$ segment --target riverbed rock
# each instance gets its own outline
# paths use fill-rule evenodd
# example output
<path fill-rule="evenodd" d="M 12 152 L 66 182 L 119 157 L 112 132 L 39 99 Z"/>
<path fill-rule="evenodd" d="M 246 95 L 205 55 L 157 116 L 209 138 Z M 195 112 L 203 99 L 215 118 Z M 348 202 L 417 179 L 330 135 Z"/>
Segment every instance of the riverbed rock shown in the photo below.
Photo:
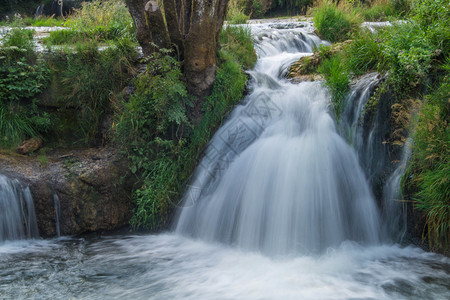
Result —
<path fill-rule="evenodd" d="M 30 187 L 35 206 L 40 235 L 44 237 L 56 236 L 56 224 L 55 201 L 59 201 L 60 207 L 60 230 L 62 235 L 70 235 L 103 230 L 113 230 L 128 224 L 132 210 L 132 202 L 130 197 L 133 185 L 133 178 L 129 172 L 126 161 L 120 157 L 116 150 L 106 148 L 63 151 L 56 151 L 50 154 L 32 157 L 8 153 L 0 153 L 0 173 L 19 180 Z"/>
<path fill-rule="evenodd" d="M 38 149 L 42 147 L 42 140 L 38 138 L 30 138 L 17 147 L 16 152 L 20 154 L 29 154 L 29 153 L 37 151 Z"/>

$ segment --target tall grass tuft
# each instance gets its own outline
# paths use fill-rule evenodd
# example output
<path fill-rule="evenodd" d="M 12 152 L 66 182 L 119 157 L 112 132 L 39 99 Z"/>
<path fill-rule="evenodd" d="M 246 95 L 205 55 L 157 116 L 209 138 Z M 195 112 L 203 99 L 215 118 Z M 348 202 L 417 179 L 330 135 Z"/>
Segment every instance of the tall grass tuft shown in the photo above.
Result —
<path fill-rule="evenodd" d="M 345 6 L 338 6 L 334 3 L 327 0 L 324 0 L 312 9 L 312 12 L 314 20 L 314 24 L 317 29 L 319 36 L 324 39 L 331 42 L 339 42 L 350 38 L 352 31 L 359 27 L 361 20 L 359 16 L 350 9 Z"/>
<path fill-rule="evenodd" d="M 231 24 L 246 24 L 249 18 L 244 12 L 244 8 L 239 1 L 235 0 L 231 0 L 228 5 L 226 16 L 226 20 Z"/>
<path fill-rule="evenodd" d="M 48 79 L 48 70 L 43 61 L 38 60 L 34 52 L 33 35 L 33 31 L 20 28 L 14 28 L 3 37 L 0 41 L 0 133 L 0 147 L 10 147 L 14 146 L 24 139 L 38 135 L 48 129 L 49 123 L 48 116 L 38 113 L 33 101 L 33 97 L 40 92 L 46 86 Z"/>
<path fill-rule="evenodd" d="M 406 12 L 404 6 L 399 4 L 401 2 L 406 3 L 406 0 L 376 0 L 369 3 L 360 3 L 356 5 L 353 9 L 354 12 L 360 15 L 366 21 L 386 21 L 390 19 L 396 19 L 402 17 Z"/>
<path fill-rule="evenodd" d="M 417 123 L 414 139 L 412 166 L 414 170 L 412 177 L 413 179 L 412 184 L 415 185 L 415 207 L 424 212 L 426 219 L 426 234 L 430 247 L 433 249 L 449 250 L 450 244 L 450 140 L 450 103 L 447 98 L 450 93 L 450 85 L 447 77 L 435 92 L 425 99 L 426 102 L 421 111 Z M 450 70 L 450 60 L 446 65 Z"/>
<path fill-rule="evenodd" d="M 228 53 L 233 56 L 233 59 L 239 62 L 243 66 L 248 69 L 253 67 L 256 61 L 256 55 L 253 48 L 253 41 L 251 35 L 250 28 L 245 26 L 225 26 L 221 32 L 220 39 L 220 44 L 222 49 Z"/>
<path fill-rule="evenodd" d="M 322 62 L 318 69 L 319 73 L 325 78 L 324 84 L 328 87 L 332 95 L 333 101 L 333 109 L 336 115 L 336 119 L 339 120 L 342 109 L 342 104 L 343 100 L 347 93 L 350 80 L 350 78 L 348 70 L 344 64 L 342 59 L 338 56 L 332 56 L 332 57 Z"/>
<path fill-rule="evenodd" d="M 81 144 L 92 144 L 96 139 L 102 115 L 108 110 L 112 98 L 121 93 L 123 87 L 127 85 L 130 78 L 134 73 L 134 63 L 138 57 L 133 42 L 123 39 L 113 42 L 103 51 L 98 50 L 98 43 L 77 44 L 73 50 L 69 48 L 54 52 L 47 62 L 51 68 L 53 97 L 65 109 L 75 108 L 77 113 L 77 129 L 73 134 Z"/>
<path fill-rule="evenodd" d="M 382 68 L 383 58 L 383 49 L 379 37 L 367 30 L 360 30 L 355 33 L 351 43 L 345 48 L 344 53 L 346 63 L 353 73 L 359 75 L 364 74 L 370 71 L 376 71 L 378 67 Z"/>
<path fill-rule="evenodd" d="M 69 20 L 66 25 L 70 29 L 58 31 L 52 31 L 49 37 L 43 40 L 48 45 L 59 45 L 66 44 L 85 43 L 89 41 L 104 42 L 125 38 L 132 39 L 135 35 L 134 25 L 131 17 L 125 5 L 123 0 L 112 0 L 106 1 L 94 0 L 91 2 L 83 2 L 82 9 L 76 10 Z"/>

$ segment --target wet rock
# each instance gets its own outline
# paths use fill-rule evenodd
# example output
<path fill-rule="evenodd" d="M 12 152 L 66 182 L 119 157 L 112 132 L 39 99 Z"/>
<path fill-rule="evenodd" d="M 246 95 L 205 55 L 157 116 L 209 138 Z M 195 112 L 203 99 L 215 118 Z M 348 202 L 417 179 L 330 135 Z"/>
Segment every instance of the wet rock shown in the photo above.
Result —
<path fill-rule="evenodd" d="M 0 153 L 0 172 L 10 177 L 18 179 L 22 182 L 29 185 L 35 205 L 40 235 L 44 237 L 56 236 L 56 219 L 54 199 L 55 194 L 59 197 L 61 215 L 59 217 L 61 235 L 79 234 L 85 232 L 116 229 L 128 224 L 132 210 L 132 202 L 130 197 L 133 185 L 133 179 L 128 171 L 127 162 L 121 159 L 116 150 L 104 148 L 99 149 L 73 150 L 48 154 L 45 159 L 20 155 Z"/>

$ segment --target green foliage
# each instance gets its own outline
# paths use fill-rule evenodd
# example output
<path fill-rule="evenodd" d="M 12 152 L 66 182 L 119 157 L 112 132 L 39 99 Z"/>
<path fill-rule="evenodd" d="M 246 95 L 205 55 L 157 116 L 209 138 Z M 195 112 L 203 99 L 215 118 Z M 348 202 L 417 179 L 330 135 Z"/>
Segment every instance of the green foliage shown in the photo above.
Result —
<path fill-rule="evenodd" d="M 50 123 L 48 116 L 44 114 L 39 114 L 32 98 L 44 89 L 48 81 L 48 69 L 42 61 L 37 59 L 33 50 L 34 46 L 32 41 L 33 35 L 32 31 L 19 28 L 15 28 L 6 34 L 0 42 L 0 124 L 0 146 L 5 147 L 10 147 L 29 137 L 37 136 L 48 130 Z"/>
<path fill-rule="evenodd" d="M 0 21 L 0 26 L 19 27 L 27 26 L 36 27 L 50 27 L 67 26 L 71 21 L 70 19 L 65 21 L 63 18 L 56 18 L 52 16 L 50 17 L 41 16 L 37 18 L 27 17 L 15 17 L 9 20 Z"/>
<path fill-rule="evenodd" d="M 353 30 L 354 30 L 360 25 L 361 21 L 358 15 L 344 8 L 338 7 L 335 3 L 324 1 L 317 6 L 313 8 L 314 24 L 318 31 L 320 37 L 331 42 L 336 42 L 343 41 L 349 38 Z"/>
<path fill-rule="evenodd" d="M 35 58 L 34 50 L 34 46 L 33 39 L 34 31 L 22 28 L 13 28 L 2 38 L 2 42 L 1 46 L 3 59 L 8 59 L 7 63 L 12 63 L 13 60 L 17 60 L 22 58 L 31 59 Z"/>
<path fill-rule="evenodd" d="M 249 18 L 244 12 L 244 8 L 237 2 L 239 1 L 230 1 L 229 5 L 228 6 L 226 16 L 226 20 L 231 24 L 246 24 Z"/>
<path fill-rule="evenodd" d="M 131 224 L 136 228 L 140 227 L 150 230 L 156 230 L 167 226 L 182 192 L 197 164 L 203 149 L 228 112 L 242 97 L 247 79 L 241 64 L 253 65 L 256 59 L 248 29 L 229 26 L 222 34 L 220 39 L 222 46 L 218 53 L 218 68 L 211 95 L 205 98 L 202 109 L 203 116 L 197 124 L 190 121 L 193 117 L 191 111 L 195 100 L 187 94 L 178 63 L 171 57 L 167 51 L 162 49 L 147 59 L 147 70 L 134 81 L 135 92 L 128 103 L 124 103 L 123 113 L 117 116 L 117 123 L 114 127 L 117 141 L 122 144 L 126 154 L 129 158 L 131 171 L 141 178 L 141 187 L 135 192 L 136 209 Z"/>
<path fill-rule="evenodd" d="M 50 32 L 50 36 L 43 41 L 48 45 L 56 45 L 82 43 L 97 41 L 98 42 L 104 42 L 122 39 L 133 39 L 135 35 L 135 31 L 133 22 L 127 8 L 122 0 L 115 0 L 105 1 L 95 0 L 91 2 L 83 2 L 82 9 L 78 10 L 70 18 L 66 25 L 71 29 Z"/>
<path fill-rule="evenodd" d="M 362 16 L 365 21 L 387 21 L 388 19 L 397 18 L 403 17 L 405 15 L 406 11 L 405 11 L 408 6 L 407 1 L 393 0 L 380 0 L 372 3 L 368 3 L 360 4 L 356 5 L 353 9 L 354 12 Z"/>
<path fill-rule="evenodd" d="M 250 29 L 248 27 L 240 26 L 226 26 L 222 31 L 220 37 L 220 44 L 223 50 L 232 55 L 234 60 L 238 61 L 241 65 L 248 69 L 253 67 L 256 61 L 256 55 L 253 49 L 253 41 L 251 35 Z"/>
<path fill-rule="evenodd" d="M 23 22 L 25 26 L 40 27 L 50 27 L 67 26 L 71 23 L 70 18 L 67 22 L 62 18 L 56 18 L 52 16 L 50 17 L 46 17 L 40 16 L 42 17 L 34 18 L 25 18 L 24 17 Z"/>
<path fill-rule="evenodd" d="M 123 87 L 127 84 L 130 77 L 133 73 L 133 62 L 138 58 L 133 43 L 125 39 L 111 43 L 104 51 L 99 51 L 97 43 L 77 44 L 74 50 L 66 49 L 54 52 L 48 58 L 48 63 L 51 69 L 53 97 L 67 109 L 73 109 L 77 111 L 78 126 L 77 131 L 73 132 L 73 136 L 78 138 L 83 145 L 93 142 L 96 138 L 101 117 L 108 108 L 113 97 L 120 94 Z"/>
<path fill-rule="evenodd" d="M 325 84 L 329 89 L 332 95 L 333 99 L 333 108 L 338 120 L 339 120 L 342 108 L 342 104 L 343 100 L 347 93 L 350 79 L 348 71 L 344 64 L 342 59 L 338 56 L 334 56 L 322 62 L 318 69 L 319 73 L 325 78 Z"/>
<path fill-rule="evenodd" d="M 252 17 L 257 18 L 259 18 L 263 16 L 263 9 L 262 5 L 261 0 L 253 0 L 252 3 Z"/>
<path fill-rule="evenodd" d="M 417 0 L 413 2 L 411 14 L 414 20 L 418 22 L 422 27 L 430 27 L 440 26 L 448 24 L 449 15 L 449 11 L 448 2 L 441 0 Z"/>
<path fill-rule="evenodd" d="M 375 33 L 362 29 L 353 33 L 352 43 L 345 48 L 342 56 L 344 65 L 349 69 L 350 73 L 358 75 L 370 71 L 377 70 L 381 73 L 387 74 L 385 86 L 393 90 L 396 98 L 400 100 L 422 88 L 429 78 L 440 72 L 438 66 L 448 54 L 449 48 L 450 27 L 448 21 L 442 14 L 436 13 L 435 23 L 421 26 L 420 14 L 415 12 L 421 7 L 417 4 L 411 13 L 413 17 L 406 22 L 397 23 L 392 26 L 378 29 Z"/>
<path fill-rule="evenodd" d="M 140 175 L 143 180 L 143 186 L 136 191 L 137 211 L 131 222 L 135 227 L 144 227 L 148 229 L 154 229 L 164 225 L 168 221 L 172 208 L 169 201 L 180 184 L 180 166 L 177 162 L 177 157 L 185 141 L 185 135 L 191 126 L 187 117 L 187 110 L 192 104 L 191 99 L 188 95 L 184 84 L 181 80 L 181 72 L 178 64 L 165 49 L 147 58 L 147 69 L 144 74 L 140 75 L 134 83 L 136 90 L 129 102 L 125 104 L 124 110 L 116 127 L 118 140 L 126 146 L 127 155 L 130 160 L 130 167 L 132 172 Z"/>
<path fill-rule="evenodd" d="M 354 73 L 359 75 L 364 74 L 369 71 L 377 70 L 377 68 L 383 61 L 383 57 L 382 46 L 380 43 L 380 38 L 368 31 L 361 30 L 356 33 L 355 34 L 353 39 L 349 46 L 345 48 L 344 53 L 347 65 Z"/>
<path fill-rule="evenodd" d="M 425 103 L 419 115 L 414 136 L 413 155 L 411 166 L 413 171 L 411 185 L 415 191 L 416 207 L 424 212 L 426 216 L 426 221 L 427 235 L 430 247 L 449 250 L 450 242 L 449 236 L 450 234 L 450 157 L 450 102 L 448 101 L 450 92 L 450 87 L 448 76 L 437 90 L 425 99 Z M 450 67 L 450 62 L 446 65 Z"/>
<path fill-rule="evenodd" d="M 3 101 L 9 100 L 10 101 L 29 98 L 40 92 L 47 82 L 47 69 L 42 61 L 37 61 L 34 51 L 33 36 L 33 31 L 20 28 L 14 28 L 3 37 L 0 48 L 0 98 Z"/>

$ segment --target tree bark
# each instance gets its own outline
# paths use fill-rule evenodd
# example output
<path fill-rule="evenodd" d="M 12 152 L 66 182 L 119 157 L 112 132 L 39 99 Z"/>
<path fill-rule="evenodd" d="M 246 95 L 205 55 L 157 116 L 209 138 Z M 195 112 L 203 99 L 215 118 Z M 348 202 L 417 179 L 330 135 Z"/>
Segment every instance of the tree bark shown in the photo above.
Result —
<path fill-rule="evenodd" d="M 128 9 L 135 25 L 136 29 L 136 37 L 140 45 L 141 45 L 144 56 L 150 55 L 154 50 L 153 46 L 151 45 L 152 39 L 151 33 L 147 25 L 145 14 L 145 5 L 148 0 L 125 0 Z"/>
<path fill-rule="evenodd" d="M 229 0 L 163 0 L 159 4 L 154 0 L 125 0 L 136 27 L 137 38 L 142 47 L 144 55 L 148 55 L 155 51 L 152 42 L 160 47 L 175 47 L 179 59 L 184 61 L 184 76 L 188 91 L 201 100 L 209 93 L 214 82 L 216 67 L 216 49 L 221 28 L 223 24 L 227 6 Z M 164 5 L 161 9 L 158 5 Z"/>

